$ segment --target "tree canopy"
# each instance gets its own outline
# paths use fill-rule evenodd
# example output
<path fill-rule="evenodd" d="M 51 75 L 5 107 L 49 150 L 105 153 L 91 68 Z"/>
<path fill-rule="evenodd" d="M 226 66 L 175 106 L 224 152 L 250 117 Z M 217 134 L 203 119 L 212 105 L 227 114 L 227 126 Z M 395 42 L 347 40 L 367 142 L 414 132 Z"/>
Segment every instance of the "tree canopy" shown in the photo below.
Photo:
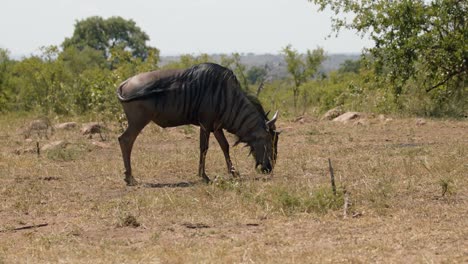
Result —
<path fill-rule="evenodd" d="M 313 51 L 307 50 L 307 53 L 305 57 L 296 50 L 291 47 L 293 46 L 289 45 L 282 49 L 282 52 L 284 55 L 285 60 L 287 64 L 287 69 L 288 73 L 292 76 L 294 82 L 293 91 L 293 97 L 294 107 L 297 111 L 297 103 L 300 91 L 299 87 L 309 79 L 315 76 L 318 72 L 320 66 L 326 57 L 323 48 L 317 48 Z"/>
<path fill-rule="evenodd" d="M 145 43 L 150 39 L 148 35 L 140 29 L 133 20 L 126 20 L 120 17 L 111 17 L 107 19 L 97 16 L 93 16 L 76 22 L 74 32 L 72 38 L 66 38 L 62 44 L 63 48 L 75 47 L 82 50 L 88 47 L 101 51 L 105 58 L 110 58 L 112 49 L 119 49 L 128 51 L 135 57 L 146 60 L 152 48 Z"/>
<path fill-rule="evenodd" d="M 466 14 L 468 13 L 468 2 L 461 0 L 435 0 L 431 1 L 417 0 L 404 0 L 396 1 L 378 0 L 374 1 L 362 0 L 355 1 L 341 0 L 308 0 L 320 6 L 320 10 L 331 9 L 335 15 L 332 19 L 334 29 L 337 33 L 343 28 L 354 30 L 363 35 L 369 36 L 376 46 L 369 49 L 372 61 L 377 74 L 393 84 L 395 95 L 400 95 L 407 81 L 411 79 L 417 79 L 422 82 L 424 90 L 428 92 L 438 88 L 452 91 L 465 89 L 468 70 L 468 22 Z M 354 16 L 352 20 L 346 19 L 350 14 Z"/>

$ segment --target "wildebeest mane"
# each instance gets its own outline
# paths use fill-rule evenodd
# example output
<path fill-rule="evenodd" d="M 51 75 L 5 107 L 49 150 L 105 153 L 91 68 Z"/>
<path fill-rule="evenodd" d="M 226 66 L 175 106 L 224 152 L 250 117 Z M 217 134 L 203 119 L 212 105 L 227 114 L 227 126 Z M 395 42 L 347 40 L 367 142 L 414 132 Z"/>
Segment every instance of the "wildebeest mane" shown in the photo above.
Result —
<path fill-rule="evenodd" d="M 266 118 L 267 118 L 267 115 L 258 98 L 254 95 L 247 92 L 244 93 L 248 99 L 254 106 L 258 111 L 260 113 Z"/>

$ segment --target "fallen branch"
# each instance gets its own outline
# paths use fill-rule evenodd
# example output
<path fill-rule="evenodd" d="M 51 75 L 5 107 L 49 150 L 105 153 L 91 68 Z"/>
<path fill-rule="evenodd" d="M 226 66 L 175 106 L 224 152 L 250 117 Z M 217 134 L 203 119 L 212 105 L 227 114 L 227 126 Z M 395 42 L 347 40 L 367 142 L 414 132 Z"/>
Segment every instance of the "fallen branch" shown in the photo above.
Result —
<path fill-rule="evenodd" d="M 196 229 L 205 228 L 209 228 L 211 227 L 207 225 L 202 223 L 191 223 L 185 222 L 187 223 L 183 223 L 182 225 L 190 229 Z"/>
<path fill-rule="evenodd" d="M 24 226 L 11 229 L 1 230 L 0 231 L 0 232 L 17 231 L 30 229 L 42 227 L 48 226 L 48 223 L 42 223 L 44 224 L 30 225 Z"/>

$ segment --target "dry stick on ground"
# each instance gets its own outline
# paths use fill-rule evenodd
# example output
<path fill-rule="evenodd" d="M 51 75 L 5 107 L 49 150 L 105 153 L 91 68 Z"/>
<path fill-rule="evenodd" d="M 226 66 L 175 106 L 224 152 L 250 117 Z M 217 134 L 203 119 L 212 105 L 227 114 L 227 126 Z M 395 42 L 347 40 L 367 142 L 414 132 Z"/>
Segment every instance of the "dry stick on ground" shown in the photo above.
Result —
<path fill-rule="evenodd" d="M 344 196 L 343 214 L 343 218 L 346 219 L 349 206 L 349 194 L 345 188 L 343 192 Z M 332 190 L 334 195 L 336 196 L 336 186 L 335 182 L 334 173 L 332 165 L 331 160 L 332 159 L 328 158 L 329 168 L 331 180 Z"/>
<path fill-rule="evenodd" d="M 40 150 L 39 143 L 37 140 L 36 145 L 36 147 L 37 155 L 40 156 Z"/>
<path fill-rule="evenodd" d="M 101 141 L 106 141 L 104 137 L 103 136 L 101 131 L 99 131 L 99 136 L 100 134 Z"/>
<path fill-rule="evenodd" d="M 331 180 L 332 190 L 334 195 L 336 196 L 336 188 L 333 169 L 331 162 L 331 160 L 332 159 L 328 158 L 329 168 Z"/>
<path fill-rule="evenodd" d="M 16 231 L 29 229 L 43 227 L 48 226 L 48 223 L 42 223 L 44 224 L 31 225 L 19 227 L 11 229 L 3 230 L 0 231 L 1 232 Z"/>
<path fill-rule="evenodd" d="M 345 188 L 344 193 L 344 199 L 343 214 L 343 218 L 346 219 L 347 217 L 347 213 L 349 205 L 349 194 L 346 190 Z"/>

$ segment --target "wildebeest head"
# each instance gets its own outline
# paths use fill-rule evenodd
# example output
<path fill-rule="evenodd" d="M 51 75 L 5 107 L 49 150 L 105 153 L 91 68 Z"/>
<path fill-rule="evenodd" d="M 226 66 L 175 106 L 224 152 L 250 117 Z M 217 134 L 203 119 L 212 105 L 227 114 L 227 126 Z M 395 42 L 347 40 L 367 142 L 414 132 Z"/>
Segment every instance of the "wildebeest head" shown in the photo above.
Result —
<path fill-rule="evenodd" d="M 278 137 L 280 132 L 276 130 L 275 122 L 276 122 L 278 116 L 278 112 L 276 112 L 270 121 L 266 119 L 265 124 L 265 129 L 264 133 L 260 133 L 256 138 L 255 142 L 251 143 L 251 150 L 254 157 L 256 161 L 256 167 L 261 166 L 261 171 L 264 173 L 271 173 L 275 165 L 277 157 L 277 151 Z"/>

